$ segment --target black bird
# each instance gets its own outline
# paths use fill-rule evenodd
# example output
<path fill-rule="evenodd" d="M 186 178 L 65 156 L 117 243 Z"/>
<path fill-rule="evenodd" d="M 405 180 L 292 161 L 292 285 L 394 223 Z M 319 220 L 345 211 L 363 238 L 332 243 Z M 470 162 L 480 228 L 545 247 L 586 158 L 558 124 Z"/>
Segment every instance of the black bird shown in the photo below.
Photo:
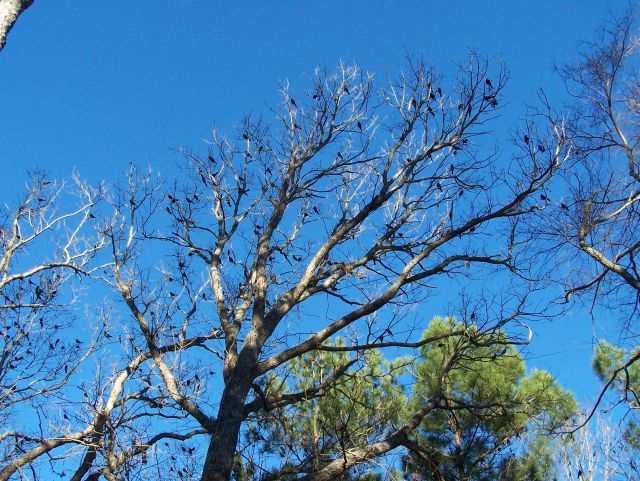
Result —
<path fill-rule="evenodd" d="M 358 121 L 357 124 L 358 129 L 362 132 L 363 128 L 362 129 L 362 125 L 360 121 Z"/>
<path fill-rule="evenodd" d="M 540 196 L 541 199 L 547 201 L 551 200 L 548 198 L 550 197 L 548 197 L 543 193 L 541 193 Z"/>
<path fill-rule="evenodd" d="M 491 89 L 493 88 L 492 83 L 490 80 L 490 79 L 487 78 L 485 81 L 486 85 Z"/>
<path fill-rule="evenodd" d="M 530 140 L 528 136 L 528 135 L 525 134 L 523 138 L 523 139 L 525 143 L 525 144 L 529 145 Z"/>
<path fill-rule="evenodd" d="M 560 207 L 563 209 L 567 210 L 570 208 L 564 203 L 560 203 Z"/>
<path fill-rule="evenodd" d="M 260 154 L 264 149 L 264 148 L 261 144 L 258 148 L 258 153 Z"/>
<path fill-rule="evenodd" d="M 443 192 L 443 190 L 442 186 L 440 182 L 437 182 L 436 185 L 437 189 L 441 192 Z"/>
<path fill-rule="evenodd" d="M 294 98 L 291 97 L 290 100 L 291 105 L 295 107 L 297 107 L 297 104 Z"/>
<path fill-rule="evenodd" d="M 470 320 L 473 320 L 471 321 L 475 320 L 476 316 L 475 312 L 472 312 L 470 316 Z"/>
<path fill-rule="evenodd" d="M 318 100 L 319 98 L 320 97 L 316 94 L 315 94 L 311 97 L 315 100 Z"/>
<path fill-rule="evenodd" d="M 337 157 L 342 160 L 344 159 L 343 156 L 340 151 L 337 153 Z"/>
<path fill-rule="evenodd" d="M 542 153 L 544 153 L 546 149 L 545 148 L 542 144 L 538 144 L 538 150 Z"/>
<path fill-rule="evenodd" d="M 248 133 L 244 132 L 243 135 L 243 139 L 246 140 L 250 140 L 250 135 L 249 137 Z"/>
<path fill-rule="evenodd" d="M 91 219 L 95 219 L 96 217 L 91 213 L 89 213 L 89 218 Z"/>
<path fill-rule="evenodd" d="M 316 207 L 318 206 L 314 206 L 312 209 L 314 213 L 318 214 L 319 215 L 320 213 L 318 208 Z"/>
<path fill-rule="evenodd" d="M 272 174 L 272 170 L 268 167 L 267 168 L 266 166 L 265 171 L 267 174 Z"/>
<path fill-rule="evenodd" d="M 347 86 L 345 85 L 343 89 L 344 93 L 346 93 L 348 96 L 350 93 L 350 92 Z"/>
<path fill-rule="evenodd" d="M 208 154 L 208 158 L 209 162 L 214 163 L 215 163 L 215 161 L 214 157 L 210 154 Z"/>
<path fill-rule="evenodd" d="M 438 86 L 437 91 L 440 96 L 442 96 L 443 92 L 442 94 L 442 90 L 440 86 L 439 88 Z"/>

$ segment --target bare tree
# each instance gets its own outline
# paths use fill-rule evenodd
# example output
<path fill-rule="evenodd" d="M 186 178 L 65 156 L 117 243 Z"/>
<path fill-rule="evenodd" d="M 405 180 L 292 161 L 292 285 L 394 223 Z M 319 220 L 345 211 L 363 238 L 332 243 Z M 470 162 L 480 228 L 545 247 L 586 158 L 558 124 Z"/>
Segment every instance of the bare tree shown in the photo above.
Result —
<path fill-rule="evenodd" d="M 308 392 L 270 399 L 258 386 L 264 377 L 287 368 L 288 363 L 313 350 L 322 349 L 338 333 L 352 341 L 345 349 L 357 355 L 370 348 L 417 347 L 435 340 L 412 340 L 397 329 L 398 319 L 433 291 L 438 278 L 456 276 L 468 278 L 500 268 L 516 273 L 526 266 L 519 249 L 527 243 L 518 230 L 518 219 L 540 208 L 535 194 L 544 187 L 566 156 L 566 139 L 561 122 L 553 122 L 521 138 L 516 156 L 501 170 L 495 152 L 482 147 L 480 140 L 489 134 L 487 122 L 496 117 L 506 74 L 499 68 L 490 79 L 487 64 L 473 55 L 452 86 L 421 62 L 410 62 L 407 71 L 377 92 L 372 75 L 343 64 L 335 74 L 318 70 L 309 91 L 297 93 L 283 84 L 283 102 L 275 112 L 280 124 L 275 131 L 263 122 L 245 119 L 236 138 L 215 134 L 209 152 L 204 158 L 184 149 L 189 176 L 163 195 L 148 184 L 138 191 L 142 178 L 132 182 L 129 197 L 120 201 L 129 211 L 121 228 L 108 234 L 114 254 L 113 282 L 130 311 L 164 385 L 173 402 L 211 435 L 202 480 L 230 480 L 243 422 L 274 405 L 281 407 L 303 400 Z M 446 408 L 438 388 L 431 399 L 398 426 L 368 445 L 349 450 L 303 479 L 332 479 L 403 444 L 429 411 Z M 161 351 L 167 340 L 193 333 L 218 335 L 220 345 L 188 360 L 195 372 L 220 361 L 220 391 L 193 394 L 182 370 L 174 370 Z M 163 266 L 160 280 L 150 278 L 141 247 L 151 238 L 175 246 L 172 265 Z M 521 298 L 511 312 L 481 311 L 467 304 L 463 318 L 474 323 L 481 315 L 487 332 L 527 313 Z M 160 230 L 149 219 L 158 209 L 171 215 L 171 225 Z M 443 364 L 442 377 L 466 351 L 460 348 Z M 310 390 L 322 394 L 322 386 Z"/>
<path fill-rule="evenodd" d="M 586 44 L 586 51 L 575 64 L 563 67 L 560 71 L 574 100 L 570 106 L 571 116 L 567 124 L 568 134 L 571 138 L 571 156 L 558 180 L 563 179 L 560 189 L 566 194 L 547 197 L 553 221 L 554 233 L 560 252 L 564 248 L 562 271 L 570 274 L 566 294 L 567 300 L 573 295 L 591 299 L 592 306 L 603 306 L 619 313 L 625 323 L 621 340 L 634 348 L 622 371 L 639 359 L 640 355 L 633 345 L 637 339 L 637 317 L 640 298 L 640 271 L 638 265 L 640 250 L 640 166 L 639 162 L 640 130 L 640 78 L 638 74 L 638 49 L 640 42 L 633 13 L 629 12 L 608 22 L 597 41 Z"/>
<path fill-rule="evenodd" d="M 100 256 L 107 243 L 105 231 L 111 223 L 101 224 L 98 218 L 101 203 L 105 202 L 103 188 L 92 188 L 74 176 L 70 186 L 49 180 L 40 173 L 34 173 L 25 194 L 14 207 L 3 205 L 0 220 L 0 324 L 2 328 L 0 341 L 0 479 L 6 480 L 17 474 L 35 479 L 41 476 L 71 472 L 71 479 L 78 480 L 102 475 L 107 479 L 121 479 L 121 472 L 131 472 L 150 448 L 161 441 L 189 439 L 199 433 L 174 430 L 159 433 L 143 421 L 155 415 L 158 407 L 166 403 L 142 368 L 151 357 L 149 353 L 125 351 L 124 357 L 113 353 L 114 343 L 110 328 L 110 310 L 96 305 L 90 307 L 91 312 L 81 312 L 89 288 L 96 295 L 94 280 L 101 270 L 112 264 Z M 163 347 L 164 353 L 182 350 L 185 346 L 201 344 L 204 339 L 185 339 Z M 115 433 L 128 435 L 127 443 L 122 443 Z M 92 326 L 88 325 L 94 315 L 98 319 Z M 120 364 L 110 364 L 109 357 Z"/>
<path fill-rule="evenodd" d="M 602 412 L 598 412 L 592 423 L 571 434 L 567 435 L 559 445 L 556 455 L 557 470 L 567 479 L 581 479 L 587 481 L 598 479 L 605 481 L 627 480 L 636 479 L 640 473 L 640 467 L 637 462 L 638 454 L 638 446 L 632 443 L 626 438 L 625 433 L 613 419 L 604 416 Z"/>
<path fill-rule="evenodd" d="M 32 5 L 34 0 L 0 0 L 0 52 L 6 46 L 6 38 L 10 31 L 12 29 L 18 18 L 24 11 Z"/>

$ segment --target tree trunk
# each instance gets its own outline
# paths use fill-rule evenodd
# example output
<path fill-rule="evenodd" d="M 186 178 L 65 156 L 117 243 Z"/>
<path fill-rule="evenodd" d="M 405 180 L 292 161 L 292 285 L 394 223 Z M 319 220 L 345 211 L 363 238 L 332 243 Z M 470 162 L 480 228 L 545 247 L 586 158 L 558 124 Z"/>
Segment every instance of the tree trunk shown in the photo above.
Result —
<path fill-rule="evenodd" d="M 223 393 L 217 419 L 216 428 L 210 442 L 201 479 L 201 481 L 230 481 L 232 473 L 239 434 L 244 417 L 244 407 L 254 377 L 250 370 L 236 366 L 234 375 L 230 377 Z"/>
<path fill-rule="evenodd" d="M 6 43 L 6 38 L 9 32 L 17 20 L 20 14 L 24 12 L 27 8 L 31 6 L 34 0 L 0 0 L 0 50 L 1 52 Z"/>

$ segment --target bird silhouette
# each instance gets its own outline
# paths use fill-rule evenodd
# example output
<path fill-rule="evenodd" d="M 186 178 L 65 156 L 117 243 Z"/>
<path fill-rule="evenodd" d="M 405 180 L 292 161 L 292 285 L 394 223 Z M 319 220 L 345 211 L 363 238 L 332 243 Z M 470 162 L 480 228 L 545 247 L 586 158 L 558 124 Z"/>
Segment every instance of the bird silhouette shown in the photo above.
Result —
<path fill-rule="evenodd" d="M 297 104 L 294 98 L 291 97 L 290 100 L 290 102 L 293 107 L 297 107 Z"/>
<path fill-rule="evenodd" d="M 208 158 L 209 162 L 214 163 L 215 163 L 215 161 L 214 157 L 210 154 L 208 154 Z"/>
<path fill-rule="evenodd" d="M 350 92 L 347 86 L 345 85 L 343 89 L 344 93 L 346 93 L 348 96 L 350 93 Z"/>
<path fill-rule="evenodd" d="M 523 139 L 525 143 L 525 144 L 529 145 L 530 140 L 528 136 L 528 135 L 525 134 L 523 137 Z"/>
<path fill-rule="evenodd" d="M 487 86 L 491 89 L 493 88 L 493 86 L 491 80 L 487 78 L 486 80 L 485 78 L 485 82 Z"/>
<path fill-rule="evenodd" d="M 357 124 L 358 129 L 362 132 L 363 128 L 362 125 L 360 121 L 358 121 Z"/>

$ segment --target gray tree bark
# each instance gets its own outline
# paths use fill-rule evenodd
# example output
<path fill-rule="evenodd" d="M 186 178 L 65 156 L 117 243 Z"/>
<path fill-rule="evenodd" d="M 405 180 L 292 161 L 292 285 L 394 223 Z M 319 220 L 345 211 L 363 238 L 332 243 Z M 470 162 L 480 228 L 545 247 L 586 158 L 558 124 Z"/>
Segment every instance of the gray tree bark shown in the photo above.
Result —
<path fill-rule="evenodd" d="M 20 15 L 29 7 L 33 4 L 34 0 L 0 0 L 0 51 L 2 51 L 6 43 L 6 38 L 8 34 Z"/>

